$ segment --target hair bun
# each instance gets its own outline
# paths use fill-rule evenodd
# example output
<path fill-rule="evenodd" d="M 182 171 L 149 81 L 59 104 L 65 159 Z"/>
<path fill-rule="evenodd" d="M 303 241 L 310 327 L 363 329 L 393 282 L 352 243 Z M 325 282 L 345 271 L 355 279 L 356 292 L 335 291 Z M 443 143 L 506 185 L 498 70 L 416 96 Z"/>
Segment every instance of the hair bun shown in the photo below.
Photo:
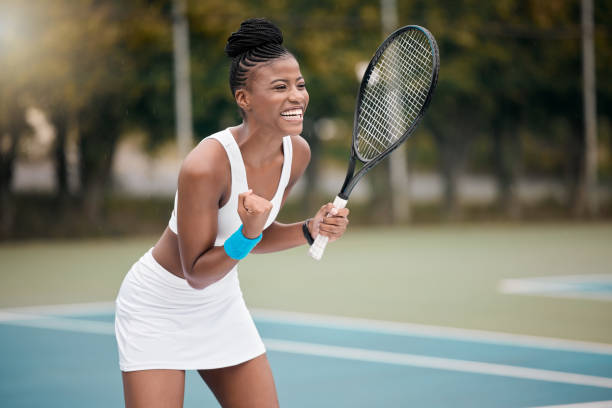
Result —
<path fill-rule="evenodd" d="M 227 41 L 225 52 L 227 56 L 233 58 L 254 48 L 270 43 L 280 45 L 283 43 L 283 35 L 279 28 L 268 20 L 261 18 L 252 18 L 242 22 L 238 31 L 231 34 Z"/>

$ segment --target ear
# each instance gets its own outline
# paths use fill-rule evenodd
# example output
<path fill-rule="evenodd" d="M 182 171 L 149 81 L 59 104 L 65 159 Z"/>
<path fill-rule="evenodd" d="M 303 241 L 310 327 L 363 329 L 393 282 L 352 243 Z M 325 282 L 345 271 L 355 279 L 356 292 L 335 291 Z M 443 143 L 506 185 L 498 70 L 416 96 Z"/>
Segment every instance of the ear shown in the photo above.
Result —
<path fill-rule="evenodd" d="M 235 91 L 235 99 L 238 105 L 242 110 L 246 111 L 250 110 L 250 99 L 248 93 L 245 89 L 241 88 Z"/>

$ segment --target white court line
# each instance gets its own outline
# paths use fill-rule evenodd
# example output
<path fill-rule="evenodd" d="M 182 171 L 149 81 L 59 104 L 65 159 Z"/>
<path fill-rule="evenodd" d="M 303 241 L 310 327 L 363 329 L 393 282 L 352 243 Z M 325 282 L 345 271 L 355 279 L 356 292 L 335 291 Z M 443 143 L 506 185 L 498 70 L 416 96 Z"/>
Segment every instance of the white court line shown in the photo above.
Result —
<path fill-rule="evenodd" d="M 602 301 L 612 301 L 612 294 L 609 290 L 603 289 L 600 291 L 586 291 L 581 288 L 580 284 L 612 284 L 612 274 L 592 274 L 588 275 L 565 275 L 521 278 L 501 280 L 498 286 L 498 290 L 502 293 L 508 294 L 537 296 L 563 298 L 584 299 Z"/>
<path fill-rule="evenodd" d="M 263 340 L 268 350 L 273 351 L 360 361 L 427 368 L 516 378 L 570 384 L 612 389 L 612 378 L 603 377 L 515 366 L 454 359 L 442 358 L 358 348 L 345 347 L 267 338 Z M 114 323 L 102 322 L 95 322 L 86 320 L 39 316 L 41 319 L 17 320 L 6 321 L 7 324 L 31 327 L 87 333 L 110 335 L 114 334 Z"/>
<path fill-rule="evenodd" d="M 530 408 L 612 408 L 612 400 L 607 401 L 600 401 L 585 403 L 568 404 L 562 405 L 546 406 L 534 407 Z"/>
<path fill-rule="evenodd" d="M 336 329 L 359 330 L 398 335 L 418 336 L 505 345 L 529 347 L 556 350 L 583 352 L 612 355 L 612 344 L 562 339 L 556 338 L 514 334 L 490 331 L 408 323 L 334 316 L 270 310 L 253 308 L 251 311 L 253 316 L 256 320 L 276 323 L 297 324 Z"/>
<path fill-rule="evenodd" d="M 357 348 L 333 346 L 329 345 L 272 339 L 264 339 L 265 344 L 270 350 L 287 352 L 305 355 L 310 355 L 389 364 L 438 369 L 527 379 L 606 388 L 612 388 L 612 378 L 578 374 L 556 371 L 487 363 L 463 360 L 442 358 Z"/>
<path fill-rule="evenodd" d="M 0 321 L 0 323 L 7 323 L 7 324 L 27 327 L 48 329 L 68 331 L 84 333 L 110 335 L 114 335 L 114 323 L 92 321 L 88 320 L 63 318 L 59 317 L 51 317 L 30 315 L 28 319 L 22 320 L 18 320 Z"/>
<path fill-rule="evenodd" d="M 356 330 L 398 335 L 415 336 L 505 345 L 565 351 L 584 352 L 612 355 L 612 344 L 515 334 L 490 331 L 408 323 L 305 313 L 281 311 L 267 309 L 251 308 L 251 313 L 256 320 L 274 323 L 295 324 L 335 329 Z M 36 319 L 43 315 L 84 315 L 114 312 L 114 302 L 88 303 L 40 306 L 0 309 L 0 323 L 11 320 L 16 320 L 20 314 L 23 319 L 31 319 L 34 314 Z"/>
<path fill-rule="evenodd" d="M 0 309 L 0 317 L 4 311 L 4 313 L 20 314 L 47 315 L 89 315 L 105 313 L 113 313 L 115 309 L 115 302 L 90 302 L 88 303 L 63 304 L 51 305 L 31 306 Z M 0 321 L 3 321 L 1 316 Z"/>

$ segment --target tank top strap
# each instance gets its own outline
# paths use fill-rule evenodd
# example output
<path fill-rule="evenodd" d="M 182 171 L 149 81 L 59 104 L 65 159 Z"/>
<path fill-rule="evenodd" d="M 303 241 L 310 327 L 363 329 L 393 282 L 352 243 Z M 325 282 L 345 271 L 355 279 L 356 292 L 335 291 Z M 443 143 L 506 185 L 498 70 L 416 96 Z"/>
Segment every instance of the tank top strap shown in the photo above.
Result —
<path fill-rule="evenodd" d="M 292 145 L 291 136 L 284 136 L 283 139 L 283 149 L 284 159 L 283 166 L 281 172 L 281 178 L 279 184 L 279 189 L 278 193 L 282 195 L 289 182 L 291 174 L 292 160 L 293 152 Z"/>
<path fill-rule="evenodd" d="M 227 129 L 206 137 L 213 138 L 221 144 L 225 150 L 230 163 L 231 175 L 231 190 L 229 199 L 219 210 L 217 239 L 215 241 L 215 246 L 223 245 L 224 241 L 240 226 L 241 221 L 236 210 L 239 194 L 248 190 L 246 170 L 240 149 L 229 129 Z M 293 151 L 291 137 L 286 135 L 283 139 L 283 153 L 284 159 L 277 191 L 272 199 L 273 207 L 265 226 L 267 228 L 275 219 L 278 214 L 284 193 L 289 182 L 291 174 Z M 170 229 L 176 234 L 178 230 L 177 225 L 177 213 L 178 191 L 176 192 L 174 206 L 169 223 Z"/>
<path fill-rule="evenodd" d="M 220 142 L 224 148 L 228 157 L 230 164 L 231 171 L 232 189 L 231 195 L 236 195 L 248 190 L 246 171 L 241 153 L 239 147 L 229 129 L 225 129 L 227 130 L 208 136 Z"/>

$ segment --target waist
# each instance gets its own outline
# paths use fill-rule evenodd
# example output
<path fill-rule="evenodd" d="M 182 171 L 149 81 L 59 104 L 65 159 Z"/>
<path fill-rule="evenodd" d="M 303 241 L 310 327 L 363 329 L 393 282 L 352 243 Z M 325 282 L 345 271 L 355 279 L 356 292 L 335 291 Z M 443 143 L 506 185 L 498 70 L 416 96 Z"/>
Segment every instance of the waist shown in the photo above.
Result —
<path fill-rule="evenodd" d="M 142 256 L 138 262 L 142 264 L 149 272 L 149 277 L 163 284 L 179 291 L 186 296 L 199 298 L 206 297 L 215 296 L 223 294 L 230 294 L 234 292 L 240 292 L 237 265 L 232 268 L 225 276 L 203 289 L 195 289 L 190 286 L 187 280 L 174 274 L 165 268 L 157 261 L 153 255 L 153 247 Z"/>

